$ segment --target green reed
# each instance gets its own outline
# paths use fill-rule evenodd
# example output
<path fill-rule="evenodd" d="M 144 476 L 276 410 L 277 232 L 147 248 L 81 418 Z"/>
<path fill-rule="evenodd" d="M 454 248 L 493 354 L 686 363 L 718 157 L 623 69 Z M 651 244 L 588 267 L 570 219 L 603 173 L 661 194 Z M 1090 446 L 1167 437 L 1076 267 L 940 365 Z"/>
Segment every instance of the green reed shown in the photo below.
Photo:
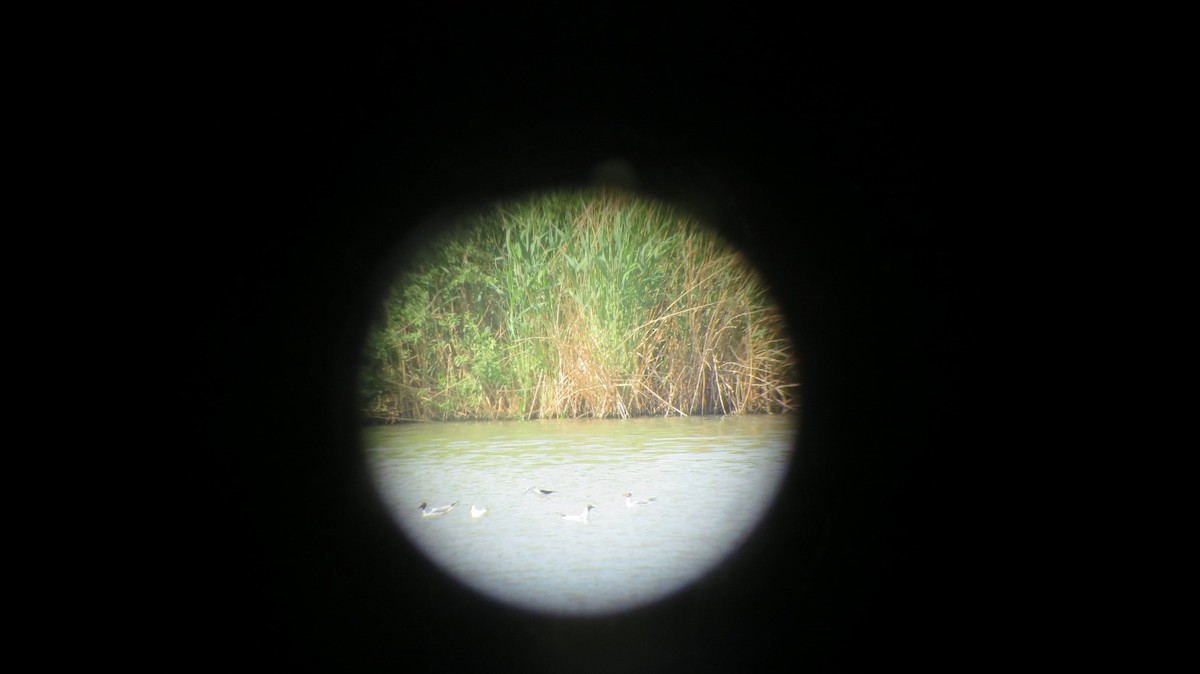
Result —
<path fill-rule="evenodd" d="M 737 252 L 695 221 L 661 203 L 608 191 L 563 191 L 498 206 L 455 229 L 413 259 L 385 300 L 385 319 L 369 338 L 362 380 L 366 414 L 371 420 L 455 419 L 770 413 L 791 411 L 797 407 L 795 359 L 780 316 L 760 278 Z"/>

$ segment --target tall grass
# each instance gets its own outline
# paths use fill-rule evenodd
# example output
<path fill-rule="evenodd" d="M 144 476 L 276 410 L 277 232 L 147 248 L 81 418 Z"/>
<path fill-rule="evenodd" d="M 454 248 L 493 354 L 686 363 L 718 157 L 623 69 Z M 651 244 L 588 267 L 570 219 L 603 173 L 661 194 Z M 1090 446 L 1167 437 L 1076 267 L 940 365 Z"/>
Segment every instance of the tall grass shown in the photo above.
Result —
<path fill-rule="evenodd" d="M 608 191 L 569 191 L 500 205 L 468 222 L 415 257 L 385 300 L 385 321 L 370 337 L 362 380 L 367 416 L 374 420 L 558 417 L 774 413 L 796 408 L 794 356 L 781 319 L 759 277 L 740 256 L 709 230 L 661 203 Z"/>

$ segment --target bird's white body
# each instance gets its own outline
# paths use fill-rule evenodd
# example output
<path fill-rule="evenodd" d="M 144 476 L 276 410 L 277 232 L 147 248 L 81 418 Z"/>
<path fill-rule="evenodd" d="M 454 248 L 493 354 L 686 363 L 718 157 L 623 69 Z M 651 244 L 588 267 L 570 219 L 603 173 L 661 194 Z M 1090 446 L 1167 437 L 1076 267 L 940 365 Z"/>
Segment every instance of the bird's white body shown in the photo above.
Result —
<path fill-rule="evenodd" d="M 627 492 L 623 494 L 625 498 L 627 508 L 631 508 L 650 505 L 658 498 L 654 497 L 648 499 L 633 501 L 631 493 Z"/>
<path fill-rule="evenodd" d="M 470 513 L 472 518 L 481 518 L 486 515 L 489 511 L 487 507 L 480 508 L 474 505 L 472 505 Z"/>
<path fill-rule="evenodd" d="M 458 505 L 460 501 L 456 501 L 451 504 L 430 509 L 425 502 L 422 502 L 419 507 L 424 518 L 443 516 Z"/>
<path fill-rule="evenodd" d="M 579 522 L 586 524 L 589 522 L 589 511 L 595 507 L 589 504 L 585 507 L 580 515 L 567 515 L 560 513 L 559 514 L 562 519 L 570 521 Z"/>

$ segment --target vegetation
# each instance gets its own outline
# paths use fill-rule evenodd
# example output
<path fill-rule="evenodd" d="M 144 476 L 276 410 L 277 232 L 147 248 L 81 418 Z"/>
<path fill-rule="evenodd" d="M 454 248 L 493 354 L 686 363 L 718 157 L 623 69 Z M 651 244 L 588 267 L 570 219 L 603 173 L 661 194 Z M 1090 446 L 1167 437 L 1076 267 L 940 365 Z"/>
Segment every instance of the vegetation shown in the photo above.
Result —
<path fill-rule="evenodd" d="M 384 320 L 369 338 L 362 380 L 367 417 L 383 423 L 404 420 L 767 413 L 785 412 L 796 408 L 794 359 L 781 317 L 755 271 L 716 235 L 665 205 L 620 192 L 556 192 L 518 203 L 503 204 L 459 227 L 416 257 L 385 300 Z"/>

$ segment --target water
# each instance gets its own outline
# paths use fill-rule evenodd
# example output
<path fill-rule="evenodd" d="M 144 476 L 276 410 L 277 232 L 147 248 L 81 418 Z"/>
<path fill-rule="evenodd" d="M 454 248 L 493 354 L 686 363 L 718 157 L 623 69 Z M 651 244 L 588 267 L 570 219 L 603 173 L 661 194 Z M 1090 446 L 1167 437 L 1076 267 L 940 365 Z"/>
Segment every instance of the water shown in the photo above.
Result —
<path fill-rule="evenodd" d="M 714 567 L 748 535 L 769 506 L 785 472 L 796 429 L 795 416 L 722 417 L 411 424 L 367 429 L 365 439 L 374 478 L 400 529 L 449 575 L 493 598 L 533 611 L 558 614 L 599 615 L 636 607 L 669 595 Z M 432 508 L 459 501 L 459 506 L 442 517 L 425 518 L 417 507 L 424 501 Z M 588 503 L 594 506 L 588 524 L 563 520 L 558 514 L 579 515 Z M 627 491 L 636 499 L 657 498 L 649 507 L 628 508 L 622 495 Z M 555 491 L 546 501 L 524 491 L 532 486 Z M 472 519 L 471 505 L 490 508 L 485 518 Z"/>

